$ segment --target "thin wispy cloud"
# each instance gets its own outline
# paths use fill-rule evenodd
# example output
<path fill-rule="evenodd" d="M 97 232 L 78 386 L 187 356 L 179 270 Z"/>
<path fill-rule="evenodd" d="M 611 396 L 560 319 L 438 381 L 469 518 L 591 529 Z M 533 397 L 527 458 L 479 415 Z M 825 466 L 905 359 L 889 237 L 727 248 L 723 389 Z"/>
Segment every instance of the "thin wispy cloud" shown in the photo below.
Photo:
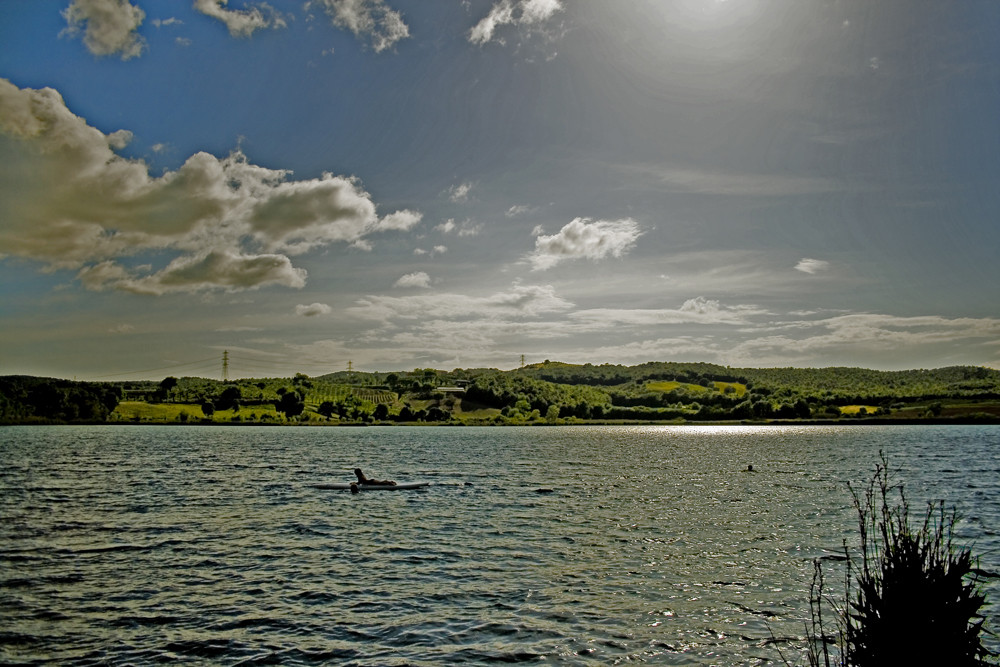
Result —
<path fill-rule="evenodd" d="M 305 4 L 307 10 L 314 5 L 322 7 L 330 17 L 336 27 L 350 30 L 356 37 L 368 39 L 374 51 L 380 53 L 395 46 L 398 42 L 410 36 L 409 28 L 400 12 L 392 8 L 383 0 L 311 0 Z"/>
<path fill-rule="evenodd" d="M 664 188 L 670 191 L 709 195 L 774 197 L 811 194 L 836 191 L 843 188 L 844 184 L 825 178 L 795 174 L 776 174 L 699 169 L 673 165 L 633 164 L 617 166 L 618 171 L 654 181 L 658 188 Z"/>
<path fill-rule="evenodd" d="M 731 306 L 723 305 L 717 300 L 697 297 L 686 301 L 680 307 L 673 309 L 627 309 L 605 308 L 580 310 L 571 314 L 571 318 L 578 321 L 595 323 L 605 326 L 625 325 L 642 326 L 691 323 L 710 324 L 743 325 L 750 323 L 754 317 L 768 312 L 754 305 L 741 305 Z"/>
<path fill-rule="evenodd" d="M 448 251 L 448 247 L 443 245 L 435 245 L 430 251 L 423 248 L 415 248 L 412 253 L 417 256 L 426 256 L 433 257 L 437 255 L 443 254 Z"/>
<path fill-rule="evenodd" d="M 196 10 L 206 15 L 219 20 L 225 24 L 231 36 L 236 37 L 249 37 L 257 30 L 269 28 L 280 28 L 287 27 L 286 19 L 269 5 L 263 2 L 247 6 L 243 9 L 227 9 L 228 0 L 195 0 L 194 6 Z"/>
<path fill-rule="evenodd" d="M 468 200 L 470 192 L 473 186 L 469 181 L 464 183 L 458 184 L 453 186 L 448 189 L 448 196 L 449 200 L 456 203 L 460 202 L 464 202 Z"/>
<path fill-rule="evenodd" d="M 804 273 L 813 274 L 819 273 L 828 270 L 830 265 L 828 261 L 809 258 L 803 258 L 796 264 L 795 269 Z"/>
<path fill-rule="evenodd" d="M 503 43 L 505 39 L 499 35 L 505 26 L 509 26 L 530 31 L 539 29 L 557 13 L 563 10 L 562 0 L 497 0 L 491 7 L 489 12 L 468 32 L 468 39 L 471 43 L 482 45 L 494 40 Z"/>
<path fill-rule="evenodd" d="M 347 311 L 350 316 L 385 321 L 419 318 L 438 319 L 467 319 L 475 317 L 492 317 L 504 319 L 511 317 L 535 317 L 547 313 L 564 312 L 572 307 L 572 303 L 557 295 L 553 287 L 548 285 L 529 286 L 516 284 L 508 290 L 480 296 L 455 293 L 398 297 L 374 295 L 361 299 Z"/>

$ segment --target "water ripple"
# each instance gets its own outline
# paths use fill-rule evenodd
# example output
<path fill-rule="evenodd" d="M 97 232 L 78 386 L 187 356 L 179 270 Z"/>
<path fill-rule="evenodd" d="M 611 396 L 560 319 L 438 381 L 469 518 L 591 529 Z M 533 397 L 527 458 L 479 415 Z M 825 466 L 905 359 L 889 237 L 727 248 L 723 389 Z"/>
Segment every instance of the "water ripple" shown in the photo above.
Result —
<path fill-rule="evenodd" d="M 998 428 L 735 428 L 731 427 L 250 429 L 246 428 L 9 427 L 0 442 L 0 662 L 7 664 L 263 664 L 424 665 L 532 663 L 598 665 L 644 662 L 658 664 L 774 664 L 778 647 L 787 655 L 800 655 L 814 557 L 837 566 L 855 523 L 846 483 L 868 478 L 881 448 L 889 452 L 912 499 L 942 499 L 958 507 L 960 538 L 976 544 L 984 572 L 1000 572 L 1000 447 Z M 432 482 L 420 491 L 351 493 L 313 488 L 320 481 L 348 481 L 356 464 L 376 475 Z M 997 627 L 1000 580 L 989 579 L 990 621 Z"/>

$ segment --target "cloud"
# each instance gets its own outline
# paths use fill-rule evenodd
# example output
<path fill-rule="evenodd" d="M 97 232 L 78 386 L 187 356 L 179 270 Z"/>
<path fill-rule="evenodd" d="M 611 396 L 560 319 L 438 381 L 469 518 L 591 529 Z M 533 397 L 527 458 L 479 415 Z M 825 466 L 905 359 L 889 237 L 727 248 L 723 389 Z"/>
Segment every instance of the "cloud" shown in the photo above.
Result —
<path fill-rule="evenodd" d="M 383 217 L 378 224 L 379 229 L 384 230 L 392 230 L 407 231 L 419 223 L 422 218 L 422 213 L 409 210 L 401 210 Z"/>
<path fill-rule="evenodd" d="M 430 288 L 430 278 L 428 274 L 424 272 L 415 272 L 404 275 L 397 280 L 394 285 L 395 287 L 414 288 Z"/>
<path fill-rule="evenodd" d="M 794 268 L 799 271 L 810 274 L 815 274 L 819 272 L 827 270 L 829 267 L 829 262 L 822 260 L 807 258 L 803 258 L 798 262 Z"/>
<path fill-rule="evenodd" d="M 273 284 L 300 289 L 305 285 L 306 271 L 292 266 L 288 257 L 273 254 L 243 255 L 229 251 L 212 251 L 201 255 L 183 256 L 175 259 L 164 269 L 151 275 L 137 276 L 133 272 L 111 260 L 81 269 L 77 277 L 86 288 L 97 291 L 112 289 L 146 295 L 161 295 L 169 293 L 194 292 L 221 288 L 231 291 L 254 289 Z"/>
<path fill-rule="evenodd" d="M 74 0 L 62 13 L 68 27 L 63 32 L 73 37 L 83 29 L 83 43 L 93 55 L 104 56 L 119 54 L 123 61 L 140 56 L 146 47 L 146 42 L 137 32 L 145 17 L 145 12 L 127 0 Z"/>
<path fill-rule="evenodd" d="M 535 251 L 528 256 L 534 270 L 546 270 L 565 260 L 585 258 L 596 261 L 610 256 L 620 257 L 630 250 L 642 233 L 637 223 L 629 218 L 613 221 L 592 221 L 588 218 L 576 218 L 565 226 L 556 234 L 549 236 L 539 233 L 536 237 Z"/>
<path fill-rule="evenodd" d="M 158 28 L 170 26 L 175 25 L 183 25 L 183 21 L 173 17 L 165 19 L 153 19 L 152 24 Z"/>
<path fill-rule="evenodd" d="M 571 314 L 571 318 L 577 321 L 603 325 L 654 326 L 669 324 L 683 324 L 688 323 L 742 325 L 750 323 L 752 317 L 768 312 L 753 305 L 724 306 L 719 301 L 699 297 L 685 301 L 678 309 L 621 309 L 605 308 L 581 310 Z"/>
<path fill-rule="evenodd" d="M 448 193 L 449 200 L 456 203 L 460 202 L 464 202 L 468 200 L 469 193 L 473 186 L 469 181 L 461 184 L 450 187 Z"/>
<path fill-rule="evenodd" d="M 434 230 L 444 234 L 456 233 L 460 237 L 466 237 L 477 236 L 482 230 L 482 225 L 475 223 L 470 219 L 467 219 L 461 223 L 456 223 L 453 219 L 449 219 L 444 222 L 434 227 Z"/>
<path fill-rule="evenodd" d="M 525 205 L 514 205 L 509 208 L 505 213 L 505 217 L 512 218 L 517 217 L 529 213 L 532 209 Z"/>
<path fill-rule="evenodd" d="M 323 7 L 336 27 L 350 30 L 357 37 L 369 37 L 375 51 L 379 53 L 394 46 L 398 41 L 409 37 L 409 29 L 399 12 L 389 8 L 383 0 L 313 0 L 305 5 L 307 9 L 316 3 Z"/>
<path fill-rule="evenodd" d="M 228 0 L 195 0 L 194 7 L 199 12 L 222 21 L 227 27 L 231 36 L 236 37 L 249 37 L 257 30 L 264 28 L 283 28 L 287 25 L 283 16 L 275 11 L 267 3 L 260 3 L 256 6 L 250 6 L 242 10 L 227 9 Z"/>
<path fill-rule="evenodd" d="M 414 255 L 419 256 L 428 255 L 432 257 L 436 255 L 443 254 L 447 252 L 448 250 L 447 246 L 441 245 L 436 245 L 429 251 L 422 248 L 416 248 L 412 251 Z"/>
<path fill-rule="evenodd" d="M 326 315 L 332 312 L 332 309 L 329 305 L 316 302 L 308 305 L 298 304 L 295 308 L 295 315 L 302 317 L 312 317 Z"/>
<path fill-rule="evenodd" d="M 556 295 L 553 286 L 532 286 L 514 285 L 510 290 L 480 297 L 458 294 L 417 295 L 408 297 L 370 296 L 360 300 L 348 310 L 349 316 L 388 322 L 398 319 L 459 319 L 527 317 L 536 317 L 543 314 L 566 311 L 572 307 L 571 303 Z"/>
<path fill-rule="evenodd" d="M 467 39 L 474 44 L 486 44 L 494 39 L 499 28 L 509 25 L 528 30 L 536 30 L 563 8 L 561 0 L 499 0 L 494 3 L 486 17 L 480 20 L 470 31 Z M 503 39 L 497 38 L 497 41 L 502 43 Z"/>
<path fill-rule="evenodd" d="M 626 172 L 655 179 L 657 189 L 687 193 L 734 196 L 784 196 L 831 192 L 843 189 L 843 184 L 827 178 L 784 174 L 767 174 L 686 168 L 669 165 L 622 165 L 618 168 Z"/>
<path fill-rule="evenodd" d="M 863 359 L 877 360 L 881 364 L 891 363 L 893 357 L 906 364 L 917 354 L 947 355 L 954 350 L 971 350 L 991 344 L 1000 336 L 1000 318 L 948 318 L 937 316 L 902 317 L 875 313 L 854 313 L 821 319 L 778 322 L 768 329 L 785 329 L 793 333 L 767 335 L 740 341 L 732 346 L 730 359 L 735 363 L 789 365 L 795 363 L 815 364 L 817 359 L 823 359 L 830 363 L 850 363 L 855 366 Z"/>
<path fill-rule="evenodd" d="M 114 152 L 132 137 L 128 131 L 104 134 L 67 109 L 58 91 L 21 89 L 0 78 L 0 155 L 6 194 L 0 201 L 0 246 L 5 254 L 39 261 L 49 269 L 78 269 L 82 285 L 91 289 L 119 289 L 150 294 L 218 288 L 228 290 L 249 289 L 271 284 L 298 288 L 304 284 L 305 272 L 292 266 L 289 257 L 335 243 L 362 244 L 369 235 L 412 228 L 421 214 L 406 210 L 379 217 L 375 205 L 356 179 L 328 174 L 313 179 L 290 180 L 291 172 L 255 166 L 238 150 L 222 160 L 204 152 L 192 155 L 175 171 L 151 178 L 147 163 L 123 158 Z M 148 267 L 127 267 L 119 260 L 143 253 L 154 253 L 169 264 L 158 271 Z"/>

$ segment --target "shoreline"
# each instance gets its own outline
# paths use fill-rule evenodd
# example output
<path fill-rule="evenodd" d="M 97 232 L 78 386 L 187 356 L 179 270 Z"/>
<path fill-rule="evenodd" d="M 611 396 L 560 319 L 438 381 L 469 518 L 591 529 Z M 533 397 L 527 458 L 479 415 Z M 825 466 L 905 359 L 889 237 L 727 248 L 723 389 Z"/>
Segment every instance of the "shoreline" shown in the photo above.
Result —
<path fill-rule="evenodd" d="M 417 422 L 394 422 L 390 421 L 370 423 L 357 422 L 341 423 L 308 422 L 300 423 L 199 421 L 195 422 L 165 421 L 160 422 L 150 421 L 137 422 L 129 421 L 100 422 L 96 421 L 75 422 L 53 421 L 10 422 L 0 423 L 0 427 L 7 426 L 132 426 L 136 427 L 153 426 L 199 427 L 326 428 L 356 428 L 410 426 L 429 427 L 463 427 L 486 428 L 531 427 L 629 426 L 856 426 L 917 425 L 953 425 L 958 426 L 981 425 L 1000 425 L 1000 417 L 967 419 L 959 418 L 893 419 L 895 418 L 868 418 L 781 420 L 728 420 L 706 421 L 616 420 L 584 420 L 567 423 L 552 423 L 543 421 L 505 424 L 501 423 Z"/>

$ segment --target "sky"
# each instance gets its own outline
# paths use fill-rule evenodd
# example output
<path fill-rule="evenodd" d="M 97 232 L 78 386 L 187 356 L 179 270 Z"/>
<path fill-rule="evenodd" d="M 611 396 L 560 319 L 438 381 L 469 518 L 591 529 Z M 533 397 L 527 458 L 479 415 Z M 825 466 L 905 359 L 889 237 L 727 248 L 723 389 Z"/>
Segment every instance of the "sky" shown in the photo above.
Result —
<path fill-rule="evenodd" d="M 197 375 L 230 378 L 429 368 L 511 368 L 538 362 L 636 364 L 651 361 L 702 361 L 737 367 L 854 366 L 890 370 L 1000 364 L 1000 2 L 968 0 L 407 0 L 6 0 L 0 3 L 0 372 L 103 381 Z"/>

